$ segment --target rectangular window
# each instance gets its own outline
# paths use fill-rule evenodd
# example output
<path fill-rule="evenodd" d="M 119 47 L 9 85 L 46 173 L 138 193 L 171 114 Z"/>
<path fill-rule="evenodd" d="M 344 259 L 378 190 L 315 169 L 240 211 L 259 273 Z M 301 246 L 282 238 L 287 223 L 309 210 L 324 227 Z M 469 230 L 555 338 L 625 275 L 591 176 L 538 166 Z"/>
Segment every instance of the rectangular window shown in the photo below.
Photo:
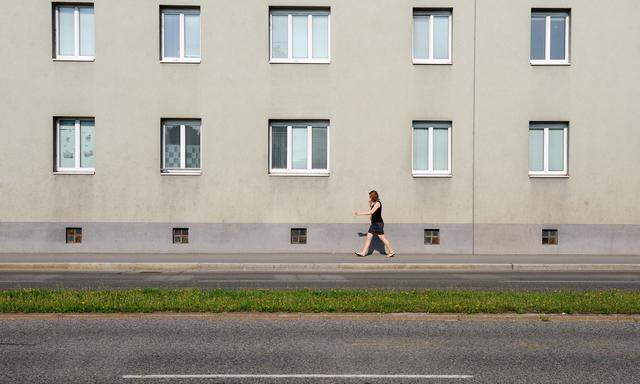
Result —
<path fill-rule="evenodd" d="M 162 123 L 162 172 L 169 174 L 199 174 L 201 170 L 201 121 L 197 119 L 187 120 L 181 120 L 165 119 Z"/>
<path fill-rule="evenodd" d="M 200 10 L 196 8 L 186 9 L 161 8 L 161 60 L 165 62 L 183 62 L 200 63 L 201 38 L 200 17 Z"/>
<path fill-rule="evenodd" d="M 306 244 L 307 242 L 307 229 L 305 228 L 292 228 L 291 231 L 291 244 Z"/>
<path fill-rule="evenodd" d="M 415 176 L 449 176 L 452 174 L 451 169 L 451 122 L 435 122 L 413 121 L 413 159 L 412 174 Z"/>
<path fill-rule="evenodd" d="M 92 173 L 95 171 L 95 123 L 93 118 L 56 118 L 55 141 L 55 147 L 56 159 L 55 172 L 63 172 Z"/>
<path fill-rule="evenodd" d="M 439 229 L 425 229 L 424 232 L 424 244 L 427 245 L 440 245 Z"/>
<path fill-rule="evenodd" d="M 529 132 L 529 176 L 567 176 L 568 125 L 565 123 L 530 123 Z"/>
<path fill-rule="evenodd" d="M 176 244 L 187 244 L 189 241 L 189 229 L 187 228 L 173 228 L 173 243 Z"/>
<path fill-rule="evenodd" d="M 314 121 L 310 122 L 294 121 L 275 121 L 270 123 L 270 159 L 269 170 L 271 174 L 316 175 L 329 175 L 329 125 L 327 121 Z"/>
<path fill-rule="evenodd" d="M 568 11 L 541 11 L 533 10 L 531 14 L 531 45 L 530 60 L 531 64 L 543 65 L 547 64 L 569 64 L 569 41 L 570 32 L 569 21 L 570 19 Z"/>
<path fill-rule="evenodd" d="M 556 229 L 543 229 L 542 232 L 542 244 L 545 245 L 557 245 L 558 243 L 558 230 Z"/>
<path fill-rule="evenodd" d="M 70 244 L 71 243 L 81 243 L 82 241 L 82 228 L 72 227 L 67 227 L 66 230 L 66 243 Z"/>
<path fill-rule="evenodd" d="M 330 10 L 296 10 L 270 9 L 270 62 L 275 63 L 330 63 Z"/>
<path fill-rule="evenodd" d="M 413 16 L 413 62 L 416 64 L 451 64 L 452 33 L 452 10 L 426 10 L 414 9 Z"/>
<path fill-rule="evenodd" d="M 55 43 L 54 58 L 60 60 L 90 61 L 95 59 L 95 33 L 94 10 L 93 5 L 88 5 L 56 4 L 54 7 L 54 39 Z"/>

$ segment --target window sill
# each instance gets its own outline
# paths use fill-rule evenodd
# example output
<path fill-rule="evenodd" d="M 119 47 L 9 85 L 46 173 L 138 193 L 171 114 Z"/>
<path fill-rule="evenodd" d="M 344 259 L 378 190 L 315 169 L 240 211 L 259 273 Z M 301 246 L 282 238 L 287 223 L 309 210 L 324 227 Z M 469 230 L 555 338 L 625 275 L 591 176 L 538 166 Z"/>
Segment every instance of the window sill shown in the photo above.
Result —
<path fill-rule="evenodd" d="M 451 173 L 443 174 L 432 174 L 416 173 L 412 173 L 412 176 L 415 178 L 452 178 L 452 174 Z"/>
<path fill-rule="evenodd" d="M 54 175 L 93 175 L 95 174 L 95 170 L 79 170 L 75 171 L 71 170 L 66 170 L 64 171 L 54 171 Z"/>
<path fill-rule="evenodd" d="M 191 170 L 187 171 L 177 170 L 164 170 L 160 172 L 162 176 L 198 176 L 202 175 L 202 171 L 200 170 Z"/>
<path fill-rule="evenodd" d="M 569 175 L 567 174 L 554 174 L 536 173 L 530 173 L 528 174 L 529 178 L 569 178 Z"/>
<path fill-rule="evenodd" d="M 531 67 L 532 66 L 570 66 L 571 64 L 570 62 L 564 61 L 544 61 L 530 60 Z"/>
<path fill-rule="evenodd" d="M 273 172 L 273 171 L 269 173 L 269 176 L 284 177 L 297 177 L 295 176 L 304 177 L 328 177 L 330 176 L 330 172 L 280 172 Z"/>
<path fill-rule="evenodd" d="M 161 58 L 160 63 L 166 63 L 185 64 L 200 64 L 202 59 L 162 59 Z"/>
<path fill-rule="evenodd" d="M 450 60 L 425 60 L 413 59 L 412 63 L 415 65 L 452 65 L 452 61 Z"/>
<path fill-rule="evenodd" d="M 93 62 L 95 61 L 95 57 L 57 57 L 52 59 L 55 62 Z"/>
<path fill-rule="evenodd" d="M 271 64 L 330 64 L 332 60 L 328 59 L 295 59 L 291 60 L 287 59 L 272 59 L 268 62 Z"/>

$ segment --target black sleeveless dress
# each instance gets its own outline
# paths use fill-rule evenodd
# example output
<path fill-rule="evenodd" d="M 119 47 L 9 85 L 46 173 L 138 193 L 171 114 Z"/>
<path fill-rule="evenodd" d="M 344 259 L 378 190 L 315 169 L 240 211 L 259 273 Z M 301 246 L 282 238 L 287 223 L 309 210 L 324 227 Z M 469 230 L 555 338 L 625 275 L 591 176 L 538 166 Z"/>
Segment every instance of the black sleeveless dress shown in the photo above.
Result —
<path fill-rule="evenodd" d="M 382 204 L 379 200 L 380 206 L 371 216 L 371 224 L 368 231 L 370 233 L 376 235 L 384 234 L 384 223 L 382 217 Z M 371 208 L 376 204 L 374 203 Z"/>

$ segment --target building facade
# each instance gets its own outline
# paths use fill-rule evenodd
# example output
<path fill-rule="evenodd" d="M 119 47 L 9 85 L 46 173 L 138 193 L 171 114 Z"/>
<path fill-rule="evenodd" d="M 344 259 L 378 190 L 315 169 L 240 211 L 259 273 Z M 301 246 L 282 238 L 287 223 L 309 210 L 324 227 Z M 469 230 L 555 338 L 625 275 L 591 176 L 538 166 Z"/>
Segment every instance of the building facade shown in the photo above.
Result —
<path fill-rule="evenodd" d="M 640 8 L 637 0 L 616 0 L 606 5 L 594 0 L 355 0 L 247 0 L 239 1 L 171 0 L 101 0 L 82 2 L 32 0 L 7 4 L 0 16 L 0 44 L 6 53 L 0 73 L 0 129 L 0 252 L 350 252 L 359 246 L 369 223 L 352 213 L 367 207 L 367 194 L 372 188 L 380 192 L 388 236 L 399 253 L 480 254 L 640 254 L 640 131 L 635 125 L 640 119 L 640 26 L 635 17 Z"/>

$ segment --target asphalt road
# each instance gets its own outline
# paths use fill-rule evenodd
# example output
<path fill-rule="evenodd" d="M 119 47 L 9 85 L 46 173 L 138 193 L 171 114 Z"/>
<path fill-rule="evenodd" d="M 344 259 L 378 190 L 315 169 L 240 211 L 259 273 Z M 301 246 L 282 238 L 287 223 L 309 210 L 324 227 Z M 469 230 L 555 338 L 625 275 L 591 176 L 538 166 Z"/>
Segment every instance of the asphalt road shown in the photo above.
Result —
<path fill-rule="evenodd" d="M 103 319 L 95 320 L 0 320 L 0 383 L 340 383 L 637 383 L 640 378 L 640 323 L 616 321 L 588 322 L 353 320 L 324 319 L 306 320 L 266 320 Z M 311 377 L 307 375 L 372 375 L 363 377 Z M 239 375 L 302 375 L 294 378 L 271 376 L 238 377 Z M 426 375 L 407 379 L 405 375 Z M 168 378 L 163 375 L 187 375 Z M 224 377 L 198 375 L 232 375 Z"/>
<path fill-rule="evenodd" d="M 589 289 L 611 289 L 636 290 L 640 289 L 640 272 L 446 272 L 442 271 L 406 272 L 305 273 L 202 272 L 186 273 L 152 273 L 138 272 L 126 273 L 122 272 L 106 273 L 82 272 L 11 272 L 1 271 L 0 276 L 0 290 L 23 288 L 50 288 L 63 287 L 83 289 L 96 288 L 115 288 L 160 287 L 173 288 L 188 287 L 241 289 L 246 288 L 292 289 L 299 288 L 363 288 L 408 289 L 436 288 L 441 289 L 477 289 L 481 290 L 514 289 L 541 290 L 568 289 L 582 290 Z"/>

